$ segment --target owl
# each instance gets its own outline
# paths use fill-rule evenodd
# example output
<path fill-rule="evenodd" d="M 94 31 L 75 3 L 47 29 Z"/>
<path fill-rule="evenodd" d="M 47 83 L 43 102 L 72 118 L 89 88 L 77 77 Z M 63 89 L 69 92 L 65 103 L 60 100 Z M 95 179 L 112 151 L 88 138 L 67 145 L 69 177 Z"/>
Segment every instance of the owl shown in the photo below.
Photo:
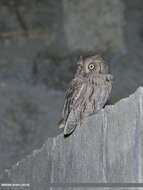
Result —
<path fill-rule="evenodd" d="M 75 76 L 71 82 L 67 91 L 63 110 L 62 114 L 62 118 L 60 122 L 59 123 L 59 128 L 64 128 L 64 136 L 69 136 L 75 129 L 78 125 L 80 125 L 84 118 L 97 113 L 100 109 L 101 110 L 107 101 L 110 95 L 112 87 L 112 82 L 113 76 L 109 73 L 109 69 L 107 63 L 106 65 L 104 59 L 99 55 L 93 55 L 95 56 L 83 57 L 85 58 L 81 57 L 77 63 L 78 67 Z"/>

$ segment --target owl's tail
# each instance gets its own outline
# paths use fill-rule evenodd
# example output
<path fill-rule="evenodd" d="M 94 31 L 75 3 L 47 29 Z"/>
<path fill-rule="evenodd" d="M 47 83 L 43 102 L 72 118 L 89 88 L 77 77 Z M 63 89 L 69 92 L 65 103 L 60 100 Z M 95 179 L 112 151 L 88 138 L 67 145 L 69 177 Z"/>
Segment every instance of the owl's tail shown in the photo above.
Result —
<path fill-rule="evenodd" d="M 77 125 L 78 124 L 71 123 L 69 124 L 67 124 L 64 129 L 64 136 L 69 136 L 75 129 Z"/>
<path fill-rule="evenodd" d="M 80 122 L 80 115 L 77 111 L 71 110 L 71 112 L 70 112 L 65 125 L 64 130 L 64 134 L 65 136 L 69 136 L 75 129 Z"/>

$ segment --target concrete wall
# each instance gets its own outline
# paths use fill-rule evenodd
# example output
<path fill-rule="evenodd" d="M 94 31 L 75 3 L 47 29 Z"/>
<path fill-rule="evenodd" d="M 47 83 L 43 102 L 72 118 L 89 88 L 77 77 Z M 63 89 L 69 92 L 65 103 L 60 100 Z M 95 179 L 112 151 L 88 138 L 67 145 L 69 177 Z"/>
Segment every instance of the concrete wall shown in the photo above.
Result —
<path fill-rule="evenodd" d="M 77 128 L 75 132 L 68 138 L 64 138 L 62 133 L 56 137 L 48 139 L 42 147 L 41 149 L 35 151 L 24 159 L 20 161 L 5 173 L 5 178 L 2 182 L 6 181 L 10 183 L 30 183 L 31 185 L 30 189 L 35 190 L 41 190 L 45 188 L 39 185 L 51 183 L 124 183 L 139 183 L 143 182 L 143 122 L 143 89 L 141 86 L 136 92 L 129 97 L 121 100 L 113 106 L 107 106 L 97 114 L 85 120 L 83 125 Z M 72 190 L 77 188 L 68 188 Z M 126 189 L 125 187 L 120 189 Z M 52 189 L 57 189 L 53 187 Z M 131 189 L 135 190 L 136 188 Z"/>

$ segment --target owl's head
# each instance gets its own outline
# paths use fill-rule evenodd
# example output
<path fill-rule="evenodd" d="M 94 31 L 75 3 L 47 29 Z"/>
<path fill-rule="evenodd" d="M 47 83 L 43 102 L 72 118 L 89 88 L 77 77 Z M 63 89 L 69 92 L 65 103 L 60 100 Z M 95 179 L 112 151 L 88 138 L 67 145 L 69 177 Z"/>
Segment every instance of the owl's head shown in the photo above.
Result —
<path fill-rule="evenodd" d="M 79 70 L 81 74 L 87 74 L 91 73 L 100 74 L 107 74 L 109 71 L 107 63 L 106 65 L 104 59 L 99 55 L 94 55 L 96 56 L 91 56 L 83 58 L 84 57 L 80 57 L 80 60 L 78 62 L 79 69 L 77 70 Z"/>

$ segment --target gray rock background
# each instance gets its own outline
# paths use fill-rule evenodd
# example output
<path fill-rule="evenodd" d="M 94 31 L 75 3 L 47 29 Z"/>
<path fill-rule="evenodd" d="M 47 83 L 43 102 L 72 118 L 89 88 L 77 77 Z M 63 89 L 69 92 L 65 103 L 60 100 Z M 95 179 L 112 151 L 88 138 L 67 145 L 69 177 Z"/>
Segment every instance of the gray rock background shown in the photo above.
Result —
<path fill-rule="evenodd" d="M 36 0 L 31 1 L 25 0 L 17 1 L 19 0 L 13 0 L 7 1 L 3 0 L 1 3 L 1 16 L 0 25 L 2 29 L 0 36 L 7 38 L 20 42 L 29 40 L 34 39 L 40 39 L 46 47 L 47 51 L 57 57 L 69 56 L 71 54 L 94 52 L 98 50 L 106 51 L 107 50 L 113 52 L 117 51 L 124 47 L 123 31 L 124 21 L 124 4 L 119 0 L 114 1 L 110 0 L 106 0 L 97 1 L 99 0 L 78 1 L 54 0 L 56 1 L 48 0 L 49 1 L 43 0 L 40 1 Z M 113 38 L 115 33 L 117 38 Z M 6 17 L 5 21 L 2 17 Z"/>
<path fill-rule="evenodd" d="M 65 91 L 76 69 L 76 61 L 79 55 L 88 55 L 97 52 L 101 52 L 110 64 L 111 71 L 115 79 L 111 98 L 109 103 L 112 104 L 134 92 L 138 86 L 143 85 L 142 71 L 143 73 L 143 57 L 142 53 L 143 45 L 143 4 L 142 0 L 131 1 L 129 0 L 97 0 L 77 1 L 73 0 L 69 1 L 61 0 L 39 0 L 20 0 L 0 0 L 0 103 L 1 107 L 0 112 L 0 175 L 3 173 L 4 169 L 8 168 L 34 150 L 32 149 L 40 148 L 48 137 L 57 136 L 60 132 L 57 128 L 57 123 L 59 119 L 63 104 Z"/>

